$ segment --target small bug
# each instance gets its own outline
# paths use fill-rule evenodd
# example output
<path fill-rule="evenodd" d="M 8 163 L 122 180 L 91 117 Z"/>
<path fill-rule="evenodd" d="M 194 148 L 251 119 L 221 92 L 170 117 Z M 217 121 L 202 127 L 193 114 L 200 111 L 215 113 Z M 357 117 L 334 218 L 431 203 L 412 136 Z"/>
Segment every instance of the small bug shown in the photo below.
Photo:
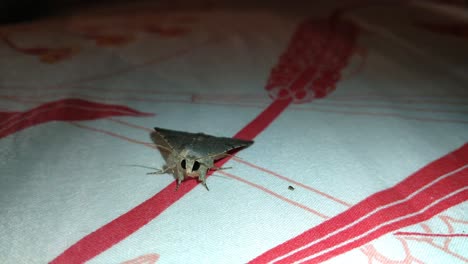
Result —
<path fill-rule="evenodd" d="M 289 187 L 288 185 L 288 189 L 292 191 L 296 189 L 294 187 L 290 185 Z"/>

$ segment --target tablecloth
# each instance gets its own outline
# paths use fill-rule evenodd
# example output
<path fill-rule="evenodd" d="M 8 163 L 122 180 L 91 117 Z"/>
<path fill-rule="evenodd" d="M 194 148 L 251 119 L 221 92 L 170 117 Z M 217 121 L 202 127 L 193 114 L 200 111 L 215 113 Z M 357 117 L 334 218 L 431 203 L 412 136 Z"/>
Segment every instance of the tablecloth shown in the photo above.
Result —
<path fill-rule="evenodd" d="M 375 263 L 468 263 L 468 88 L 468 12 L 464 1 L 333 1 L 325 3 L 290 1 L 155 1 L 100 5 L 21 23 L 0 26 L 0 257 L 2 263 Z M 173 174 L 146 174 L 166 165 L 162 154 L 151 139 L 154 127 L 255 141 L 253 145 L 215 163 L 232 169 L 212 172 L 207 180 L 209 191 L 195 180 L 184 180 L 177 191 Z"/>

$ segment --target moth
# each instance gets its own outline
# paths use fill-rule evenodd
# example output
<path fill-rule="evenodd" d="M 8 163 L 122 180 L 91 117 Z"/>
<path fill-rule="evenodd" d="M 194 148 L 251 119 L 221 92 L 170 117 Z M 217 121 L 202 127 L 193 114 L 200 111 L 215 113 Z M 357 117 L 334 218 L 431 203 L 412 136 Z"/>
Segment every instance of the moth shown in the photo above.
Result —
<path fill-rule="evenodd" d="M 207 190 L 209 189 L 206 183 L 206 176 L 209 170 L 216 170 L 229 169 L 214 166 L 215 161 L 228 156 L 233 156 L 227 152 L 242 148 L 246 148 L 253 144 L 253 141 L 223 137 L 218 137 L 201 133 L 192 133 L 153 127 L 156 132 L 165 142 L 168 147 L 157 145 L 163 150 L 168 151 L 168 155 L 165 168 L 148 174 L 163 174 L 170 171 L 175 175 L 177 183 L 176 190 L 178 189 L 182 181 L 187 178 L 196 178 L 204 185 Z"/>

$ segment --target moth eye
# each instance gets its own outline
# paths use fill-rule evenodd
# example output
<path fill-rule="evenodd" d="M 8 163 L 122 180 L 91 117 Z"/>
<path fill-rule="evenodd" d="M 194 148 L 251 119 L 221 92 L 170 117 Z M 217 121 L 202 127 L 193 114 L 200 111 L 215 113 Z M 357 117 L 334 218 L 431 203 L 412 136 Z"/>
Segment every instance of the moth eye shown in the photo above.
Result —
<path fill-rule="evenodd" d="M 186 159 L 182 160 L 181 165 L 182 168 L 185 169 L 186 169 L 186 160 L 184 160 Z"/>
<path fill-rule="evenodd" d="M 195 171 L 199 169 L 200 167 L 200 163 L 197 161 L 195 161 L 192 168 L 192 171 Z"/>

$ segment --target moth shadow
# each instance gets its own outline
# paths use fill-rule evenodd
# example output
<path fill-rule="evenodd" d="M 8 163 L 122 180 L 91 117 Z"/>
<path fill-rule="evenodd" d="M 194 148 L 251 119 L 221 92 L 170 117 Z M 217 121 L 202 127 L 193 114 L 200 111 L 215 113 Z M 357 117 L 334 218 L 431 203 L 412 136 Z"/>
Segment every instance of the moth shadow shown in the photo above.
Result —
<path fill-rule="evenodd" d="M 165 162 L 166 163 L 162 166 L 162 170 L 164 170 L 168 168 L 168 164 L 167 166 L 169 155 L 170 157 L 170 152 L 166 149 L 170 149 L 170 147 L 162 137 L 155 131 L 154 131 L 150 133 L 150 139 L 156 144 L 156 148 L 158 149 L 162 156 Z M 176 177 L 175 173 L 174 173 L 169 170 L 170 171 L 167 171 L 168 174 L 172 174 L 175 179 L 176 179 Z"/>

